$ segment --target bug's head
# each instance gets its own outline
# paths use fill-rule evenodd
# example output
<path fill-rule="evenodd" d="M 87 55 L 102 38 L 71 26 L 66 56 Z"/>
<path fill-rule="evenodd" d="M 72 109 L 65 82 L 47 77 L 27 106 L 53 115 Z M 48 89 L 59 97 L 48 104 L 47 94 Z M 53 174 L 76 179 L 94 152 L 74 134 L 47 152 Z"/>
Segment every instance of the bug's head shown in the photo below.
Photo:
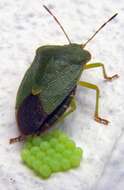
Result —
<path fill-rule="evenodd" d="M 69 50 L 71 59 L 72 63 L 74 61 L 76 63 L 84 65 L 85 64 L 89 61 L 90 61 L 91 57 L 91 56 L 90 52 L 84 49 L 81 44 L 71 43 L 73 44 L 66 45 L 68 46 L 70 51 Z"/>
<path fill-rule="evenodd" d="M 82 63 L 84 63 L 84 64 L 90 61 L 91 57 L 91 56 L 90 52 L 84 49 L 82 50 L 83 58 Z"/>

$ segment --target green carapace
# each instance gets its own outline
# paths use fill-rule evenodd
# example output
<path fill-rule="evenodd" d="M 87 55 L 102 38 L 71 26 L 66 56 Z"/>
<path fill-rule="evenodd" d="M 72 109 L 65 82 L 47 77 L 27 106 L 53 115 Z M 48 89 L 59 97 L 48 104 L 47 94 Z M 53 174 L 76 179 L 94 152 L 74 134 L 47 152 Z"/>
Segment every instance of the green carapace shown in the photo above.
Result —
<path fill-rule="evenodd" d="M 66 36 L 69 44 L 65 45 L 48 45 L 40 47 L 36 50 L 36 54 L 34 59 L 31 65 L 25 74 L 23 79 L 18 90 L 16 101 L 16 117 L 20 132 L 20 136 L 16 138 L 10 139 L 10 143 L 22 140 L 29 135 L 35 134 L 39 134 L 52 126 L 56 123 L 62 120 L 72 112 L 76 109 L 75 98 L 75 94 L 77 85 L 78 85 L 96 90 L 96 104 L 94 117 L 96 121 L 107 125 L 108 121 L 99 117 L 99 88 L 95 85 L 84 81 L 80 81 L 81 74 L 84 70 L 97 67 L 101 67 L 103 72 L 104 79 L 111 80 L 118 77 L 118 75 L 113 75 L 112 77 L 108 77 L 106 73 L 104 65 L 101 63 L 87 63 L 91 60 L 91 55 L 85 48 L 87 44 L 105 25 L 117 15 L 117 13 L 115 14 L 97 30 L 87 42 L 83 44 L 72 43 L 61 24 L 49 9 L 45 5 L 44 7 L 53 17 L 59 25 Z"/>

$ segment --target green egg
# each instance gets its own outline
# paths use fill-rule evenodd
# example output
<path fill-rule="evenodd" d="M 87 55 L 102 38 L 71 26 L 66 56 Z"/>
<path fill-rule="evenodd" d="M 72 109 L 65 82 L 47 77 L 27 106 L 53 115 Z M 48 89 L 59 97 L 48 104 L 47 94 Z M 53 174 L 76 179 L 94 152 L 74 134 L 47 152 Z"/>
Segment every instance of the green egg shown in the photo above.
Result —
<path fill-rule="evenodd" d="M 65 150 L 65 146 L 62 144 L 58 144 L 55 146 L 55 150 L 58 152 L 63 152 Z"/>
<path fill-rule="evenodd" d="M 66 170 L 70 169 L 71 167 L 70 161 L 67 159 L 63 158 L 61 161 L 61 169 L 65 171 Z"/>
<path fill-rule="evenodd" d="M 54 158 L 54 159 L 60 162 L 63 156 L 62 155 L 62 154 L 57 152 L 57 154 L 55 151 Z"/>
<path fill-rule="evenodd" d="M 27 164 L 30 168 L 33 168 L 33 163 L 35 160 L 36 159 L 32 156 L 28 156 L 30 157 L 26 157 L 28 158 L 25 160 Z"/>
<path fill-rule="evenodd" d="M 51 171 L 50 167 L 44 164 L 45 165 L 40 166 L 38 172 L 41 177 L 46 178 L 47 178 L 51 175 Z"/>
<path fill-rule="evenodd" d="M 35 146 L 39 146 L 41 142 L 42 141 L 40 137 L 34 137 L 32 141 L 33 145 Z"/>
<path fill-rule="evenodd" d="M 48 156 L 51 156 L 51 159 L 55 154 L 55 150 L 51 148 L 49 148 L 46 153 Z"/>
<path fill-rule="evenodd" d="M 62 132 L 59 130 L 54 130 L 52 134 L 53 136 L 54 137 L 58 139 L 58 138 L 61 134 Z"/>
<path fill-rule="evenodd" d="M 57 139 L 53 137 L 53 138 L 50 139 L 50 146 L 55 147 L 58 143 Z"/>
<path fill-rule="evenodd" d="M 41 142 L 40 145 L 40 149 L 43 151 L 47 151 L 48 150 L 50 146 L 49 147 L 49 142 L 45 141 L 43 142 Z"/>
<path fill-rule="evenodd" d="M 25 149 L 30 149 L 32 147 L 32 143 L 29 141 L 27 141 L 24 146 Z"/>
<path fill-rule="evenodd" d="M 49 142 L 52 137 L 53 136 L 49 133 L 45 136 L 44 140 L 48 142 Z"/>
<path fill-rule="evenodd" d="M 23 149 L 21 153 L 22 160 L 25 161 L 30 155 L 30 151 L 27 149 Z"/>
<path fill-rule="evenodd" d="M 39 160 L 34 159 L 33 161 L 32 159 L 32 166 L 35 171 L 39 171 L 38 170 L 42 164 L 43 163 Z"/>
<path fill-rule="evenodd" d="M 44 163 L 47 165 L 49 165 L 50 161 L 51 161 L 51 157 L 49 156 L 45 156 L 44 159 Z"/>
<path fill-rule="evenodd" d="M 58 137 L 60 138 L 58 138 L 61 143 L 65 143 L 68 139 L 67 135 L 63 134 Z"/>
<path fill-rule="evenodd" d="M 74 141 L 69 139 L 69 140 L 66 141 L 65 144 L 67 148 L 71 149 L 75 149 L 76 145 L 75 145 Z"/>
<path fill-rule="evenodd" d="M 63 157 L 67 159 L 70 159 L 72 155 L 72 151 L 67 149 L 63 152 Z"/>
<path fill-rule="evenodd" d="M 52 138 L 52 134 L 49 132 L 47 132 L 43 134 L 42 133 L 41 137 L 43 141 L 48 141 Z"/>
<path fill-rule="evenodd" d="M 73 167 L 78 167 L 80 164 L 80 158 L 78 156 L 74 155 L 75 156 L 72 156 L 70 160 L 72 168 Z"/>
<path fill-rule="evenodd" d="M 51 159 L 49 163 L 49 167 L 51 168 L 52 172 L 55 172 L 60 171 L 60 166 L 61 168 L 59 161 L 55 160 L 53 160 Z"/>
<path fill-rule="evenodd" d="M 45 155 L 46 156 L 45 152 L 43 152 L 39 151 L 36 155 L 36 158 L 40 160 L 44 159 Z"/>
<path fill-rule="evenodd" d="M 79 147 L 78 147 L 74 150 L 74 154 L 80 157 L 81 158 L 82 158 L 83 152 L 81 148 Z"/>
<path fill-rule="evenodd" d="M 40 150 L 39 147 L 35 146 L 33 146 L 30 150 L 30 151 L 32 155 L 36 155 Z"/>
<path fill-rule="evenodd" d="M 31 136 L 33 135 L 31 135 L 27 137 L 27 142 L 31 143 L 32 144 L 33 137 Z"/>
<path fill-rule="evenodd" d="M 44 141 L 46 140 L 46 133 L 42 133 L 44 134 L 40 134 L 42 135 L 40 136 L 43 142 Z"/>

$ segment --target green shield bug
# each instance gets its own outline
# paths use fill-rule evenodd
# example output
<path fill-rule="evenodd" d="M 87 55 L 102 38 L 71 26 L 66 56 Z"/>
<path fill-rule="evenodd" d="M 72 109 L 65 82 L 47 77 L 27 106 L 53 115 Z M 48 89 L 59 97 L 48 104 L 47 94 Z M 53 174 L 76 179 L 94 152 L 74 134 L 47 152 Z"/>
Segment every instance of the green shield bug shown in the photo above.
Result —
<path fill-rule="evenodd" d="M 21 135 L 16 138 L 10 139 L 10 143 L 11 143 L 23 140 L 27 136 L 33 134 L 39 134 L 43 131 L 47 129 L 57 122 L 63 119 L 76 109 L 75 98 L 75 94 L 77 85 L 78 85 L 96 90 L 96 103 L 95 110 L 94 119 L 98 122 L 108 125 L 108 121 L 99 117 L 99 89 L 96 85 L 83 81 L 79 80 L 81 75 L 84 70 L 97 67 L 101 67 L 103 72 L 104 79 L 111 80 L 118 77 L 117 74 L 110 77 L 107 76 L 105 68 L 102 63 L 95 63 L 87 64 L 90 59 L 91 59 L 91 55 L 88 51 L 84 49 L 85 47 L 103 27 L 117 15 L 117 13 L 115 14 L 96 31 L 86 43 L 82 44 L 71 43 L 71 41 L 66 33 L 64 29 L 58 20 L 48 8 L 44 5 L 43 7 L 50 13 L 58 24 L 64 33 L 69 43 L 70 44 L 64 45 L 48 45 L 40 47 L 36 50 L 36 55 L 31 65 L 25 74 L 20 86 L 18 90 L 16 101 L 16 117 L 19 128 Z"/>

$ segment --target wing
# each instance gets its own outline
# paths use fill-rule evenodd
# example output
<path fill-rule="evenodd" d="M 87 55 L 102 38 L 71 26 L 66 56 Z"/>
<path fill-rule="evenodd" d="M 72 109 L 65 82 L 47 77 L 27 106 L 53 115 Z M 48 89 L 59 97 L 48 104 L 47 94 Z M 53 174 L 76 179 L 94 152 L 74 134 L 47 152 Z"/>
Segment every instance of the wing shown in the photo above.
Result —
<path fill-rule="evenodd" d="M 44 111 L 42 107 L 42 105 L 38 97 L 39 96 L 36 96 L 30 95 L 26 97 L 20 106 L 17 112 L 17 121 L 19 128 L 21 132 L 21 133 L 26 135 L 35 133 L 40 128 L 47 117 L 47 115 Z"/>
<path fill-rule="evenodd" d="M 23 103 L 24 99 L 30 95 L 31 95 L 33 90 L 36 92 L 36 91 L 40 92 L 40 85 L 38 81 L 38 78 L 42 78 L 40 77 L 43 76 L 45 65 L 46 67 L 46 61 L 47 63 L 46 59 L 43 59 L 42 56 L 40 56 L 37 52 L 36 55 L 31 65 L 27 71 L 26 72 L 20 85 L 17 93 L 16 102 L 16 108 L 17 110 L 22 103 Z"/>
<path fill-rule="evenodd" d="M 16 100 L 16 108 L 17 110 L 25 98 L 31 94 L 32 84 L 33 86 L 33 80 L 32 76 L 31 71 L 29 68 L 26 72 L 24 77 L 21 83 L 17 93 Z"/>

